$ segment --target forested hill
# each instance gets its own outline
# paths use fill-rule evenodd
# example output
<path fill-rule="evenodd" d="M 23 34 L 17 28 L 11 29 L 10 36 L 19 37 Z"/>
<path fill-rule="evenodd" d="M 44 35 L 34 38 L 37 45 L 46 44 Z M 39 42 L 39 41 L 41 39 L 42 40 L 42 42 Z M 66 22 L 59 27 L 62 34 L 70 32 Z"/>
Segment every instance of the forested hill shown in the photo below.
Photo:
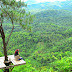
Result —
<path fill-rule="evenodd" d="M 32 24 L 31 23 L 32 29 L 32 31 L 30 32 L 23 30 L 19 25 L 15 23 L 14 31 L 13 32 L 11 36 L 7 47 L 8 55 L 13 55 L 16 49 L 20 49 L 19 50 L 20 57 L 21 55 L 26 62 L 26 65 L 18 66 L 14 68 L 12 72 L 71 72 L 72 68 L 72 12 L 68 10 L 64 10 L 62 9 L 58 10 L 54 9 L 56 10 L 52 9 L 54 10 L 42 10 L 44 11 L 40 10 L 39 12 L 35 12 L 35 9 L 34 12 L 36 13 L 32 13 L 35 15 L 35 18 Z M 7 39 L 12 27 L 9 22 L 5 20 L 5 23 L 3 23 L 4 31 L 5 29 L 6 39 Z M 3 53 L 2 44 L 2 40 L 0 37 L 0 56 L 4 56 Z M 2 70 L 0 70 L 0 72 L 2 72 Z"/>
<path fill-rule="evenodd" d="M 48 31 L 52 30 L 52 32 L 54 28 L 56 31 L 59 30 L 64 31 L 64 30 L 72 28 L 72 12 L 71 11 L 63 10 L 44 10 L 46 11 L 42 11 L 35 14 L 36 17 L 34 21 L 33 27 L 34 29 L 32 30 L 36 32 L 37 31 L 44 32 L 45 30 L 45 33 L 47 29 L 47 31 L 50 30 Z M 51 27 L 52 27 L 52 28 L 51 29 Z"/>
<path fill-rule="evenodd" d="M 50 22 L 54 23 L 52 22 L 57 23 L 58 21 L 58 23 L 62 22 L 63 23 L 64 21 L 68 21 L 69 22 L 70 21 L 71 22 L 72 17 L 71 19 L 72 16 L 72 12 L 71 11 L 63 10 L 44 10 L 46 11 L 42 11 L 35 14 L 35 15 L 37 19 L 37 20 L 39 23 L 42 22 L 47 22 L 50 23 Z M 38 20 L 39 20 L 40 21 L 38 21 Z M 63 24 L 63 25 L 64 25 L 65 24 Z"/>

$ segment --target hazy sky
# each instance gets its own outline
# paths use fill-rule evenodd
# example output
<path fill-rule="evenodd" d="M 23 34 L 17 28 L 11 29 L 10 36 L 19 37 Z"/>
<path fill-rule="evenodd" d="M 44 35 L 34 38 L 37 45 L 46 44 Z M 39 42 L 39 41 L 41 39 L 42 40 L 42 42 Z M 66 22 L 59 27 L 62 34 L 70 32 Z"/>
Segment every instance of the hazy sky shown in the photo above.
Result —
<path fill-rule="evenodd" d="M 22 0 L 21 1 L 23 1 L 25 2 L 29 0 Z M 19 0 L 15 0 L 18 1 L 20 1 L 21 0 Z"/>
<path fill-rule="evenodd" d="M 60 1 L 67 1 L 65 0 L 34 0 L 37 2 L 49 2 Z M 29 0 L 21 0 L 22 1 L 26 2 L 27 1 Z M 20 0 L 16 0 L 19 1 L 20 1 Z"/>
<path fill-rule="evenodd" d="M 67 1 L 65 0 L 35 0 L 38 2 L 49 2 L 60 1 Z"/>

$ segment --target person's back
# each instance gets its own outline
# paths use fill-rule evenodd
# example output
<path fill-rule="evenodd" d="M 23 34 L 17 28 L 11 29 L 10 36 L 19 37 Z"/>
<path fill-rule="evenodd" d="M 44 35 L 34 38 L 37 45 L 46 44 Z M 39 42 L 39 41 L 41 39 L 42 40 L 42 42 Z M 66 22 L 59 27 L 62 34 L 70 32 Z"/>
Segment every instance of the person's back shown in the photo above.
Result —
<path fill-rule="evenodd" d="M 19 53 L 19 49 L 16 50 L 14 56 L 16 61 L 17 60 L 18 62 L 18 60 L 22 60 L 24 58 L 20 58 Z"/>
<path fill-rule="evenodd" d="M 18 48 L 15 52 L 14 56 L 15 58 L 15 60 L 19 60 L 20 56 L 19 58 L 19 50 Z"/>

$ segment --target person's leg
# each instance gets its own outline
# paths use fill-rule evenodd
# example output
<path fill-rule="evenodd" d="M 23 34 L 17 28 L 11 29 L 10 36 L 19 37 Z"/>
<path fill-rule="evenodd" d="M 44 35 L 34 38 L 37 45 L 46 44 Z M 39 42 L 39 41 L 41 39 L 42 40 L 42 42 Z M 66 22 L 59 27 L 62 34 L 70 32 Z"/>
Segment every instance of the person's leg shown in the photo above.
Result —
<path fill-rule="evenodd" d="M 19 60 L 22 60 L 24 58 L 19 58 Z"/>

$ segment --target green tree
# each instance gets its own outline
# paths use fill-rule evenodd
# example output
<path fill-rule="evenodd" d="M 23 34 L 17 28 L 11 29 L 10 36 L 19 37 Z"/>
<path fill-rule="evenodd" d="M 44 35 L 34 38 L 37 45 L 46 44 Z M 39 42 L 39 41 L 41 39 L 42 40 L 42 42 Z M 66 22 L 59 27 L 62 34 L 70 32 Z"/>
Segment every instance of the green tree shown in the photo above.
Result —
<path fill-rule="evenodd" d="M 20 25 L 24 30 L 28 30 L 31 31 L 31 26 L 30 25 L 33 20 L 33 16 L 29 13 L 31 12 L 27 13 L 29 12 L 26 13 L 25 9 L 22 9 L 22 5 L 24 7 L 28 6 L 23 2 L 21 2 L 21 0 L 17 2 L 16 0 L 0 0 L 0 24 L 1 22 L 0 27 L 0 32 L 1 36 L 0 37 L 2 38 L 3 42 L 3 46 L 5 58 L 5 61 L 8 61 L 7 54 L 7 49 L 6 49 L 11 35 L 14 29 L 14 25 L 15 23 L 20 24 Z M 10 21 L 12 25 L 12 29 L 7 39 L 5 36 L 5 35 L 3 27 L 4 20 L 6 20 Z M 4 63 L 7 65 L 9 65 L 9 63 Z M 9 72 L 8 68 L 7 70 L 4 71 L 7 72 L 5 71 Z"/>

